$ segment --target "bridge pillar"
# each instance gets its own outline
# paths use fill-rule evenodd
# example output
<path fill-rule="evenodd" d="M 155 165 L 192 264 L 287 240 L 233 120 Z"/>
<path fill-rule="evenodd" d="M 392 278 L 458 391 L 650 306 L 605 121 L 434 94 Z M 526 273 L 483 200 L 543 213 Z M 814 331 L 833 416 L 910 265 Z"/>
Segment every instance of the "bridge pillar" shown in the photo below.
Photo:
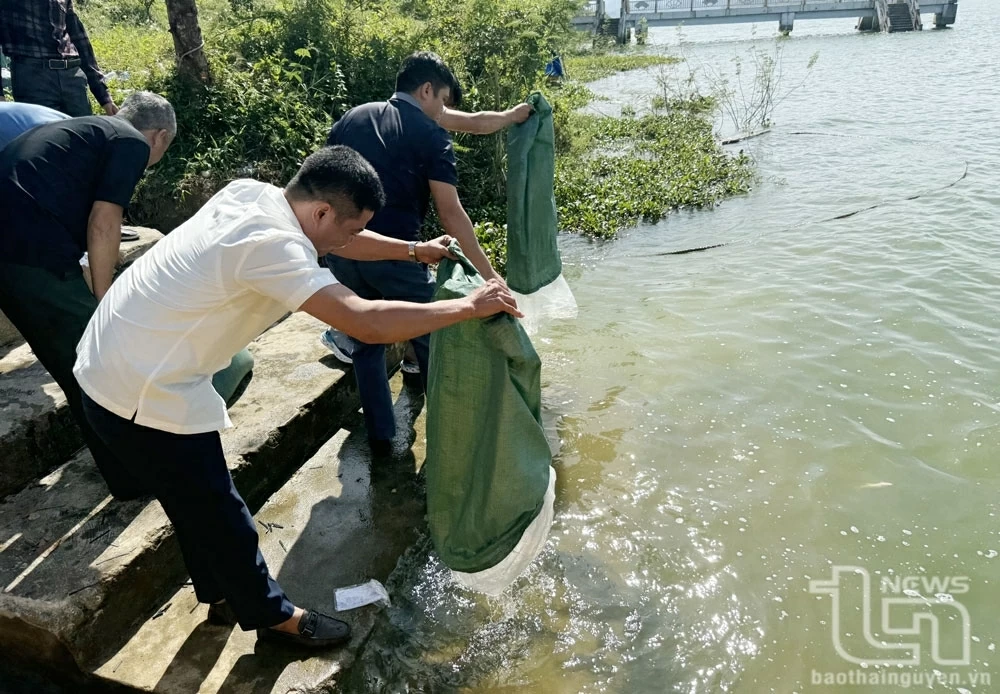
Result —
<path fill-rule="evenodd" d="M 945 11 L 934 15 L 934 20 L 935 28 L 941 29 L 955 23 L 957 16 L 957 3 L 952 3 L 945 7 Z"/>
<path fill-rule="evenodd" d="M 781 13 L 779 20 L 779 32 L 784 35 L 788 35 L 792 31 L 795 14 L 794 12 Z"/>
<path fill-rule="evenodd" d="M 617 39 L 618 43 L 623 45 L 631 43 L 631 30 L 629 22 L 630 7 L 629 0 L 621 0 L 620 8 L 620 14 L 619 27 Z"/>
<path fill-rule="evenodd" d="M 859 18 L 857 26 L 858 31 L 870 32 L 879 31 L 880 29 L 878 22 L 877 17 L 873 15 Z"/>

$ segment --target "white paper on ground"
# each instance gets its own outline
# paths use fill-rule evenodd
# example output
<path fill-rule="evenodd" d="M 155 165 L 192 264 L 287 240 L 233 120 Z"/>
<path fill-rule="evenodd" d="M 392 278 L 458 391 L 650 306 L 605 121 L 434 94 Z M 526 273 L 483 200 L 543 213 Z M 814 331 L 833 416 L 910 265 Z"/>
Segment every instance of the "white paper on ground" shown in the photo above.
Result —
<path fill-rule="evenodd" d="M 365 583 L 339 588 L 335 591 L 335 609 L 339 612 L 347 611 L 371 604 L 377 604 L 383 607 L 387 607 L 391 604 L 388 593 L 382 584 L 378 580 L 372 579 Z"/>
<path fill-rule="evenodd" d="M 576 319 L 578 311 L 576 301 L 568 284 L 561 273 L 557 278 L 537 291 L 527 295 L 512 291 L 519 308 L 524 315 L 520 322 L 529 335 L 535 334 L 542 325 L 553 320 Z"/>
<path fill-rule="evenodd" d="M 455 581 L 464 587 L 492 596 L 498 596 L 525 571 L 545 546 L 554 516 L 554 507 L 556 472 L 550 465 L 549 470 L 549 483 L 540 512 L 524 532 L 521 538 L 509 555 L 496 565 L 480 572 L 470 573 L 451 571 Z"/>

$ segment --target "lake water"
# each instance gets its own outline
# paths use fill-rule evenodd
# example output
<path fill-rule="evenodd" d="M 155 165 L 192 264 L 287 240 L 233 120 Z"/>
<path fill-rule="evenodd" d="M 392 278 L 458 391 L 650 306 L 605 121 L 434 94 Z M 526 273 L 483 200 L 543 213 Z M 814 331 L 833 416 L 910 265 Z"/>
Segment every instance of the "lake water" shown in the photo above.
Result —
<path fill-rule="evenodd" d="M 753 192 L 713 209 L 679 212 L 604 245 L 564 238 L 565 271 L 581 308 L 576 323 L 551 327 L 535 341 L 544 362 L 544 396 L 559 439 L 557 515 L 548 551 L 502 600 L 490 601 L 448 585 L 442 567 L 424 551 L 413 551 L 395 577 L 395 605 L 382 618 L 359 673 L 369 690 L 503 692 L 895 692 L 935 671 L 951 682 L 931 684 L 931 691 L 1000 692 L 1000 465 L 1000 232 L 1000 6 L 989 0 L 962 0 L 954 29 L 903 34 L 858 35 L 851 21 L 799 21 L 782 47 L 782 88 L 806 81 L 775 109 L 771 134 L 741 144 L 757 161 L 762 180 Z M 652 29 L 653 47 L 723 71 L 752 46 L 772 51 L 777 25 Z M 608 78 L 595 87 L 610 99 L 597 108 L 643 102 L 658 89 L 659 69 Z M 836 594 L 810 592 L 810 581 L 832 581 L 836 567 L 859 567 L 871 577 L 843 569 Z M 916 650 L 883 644 L 919 643 L 920 665 L 879 665 L 880 661 L 912 659 Z M 882 610 L 893 627 L 917 626 L 913 636 L 884 636 Z M 725 247 L 676 257 L 658 253 L 725 242 Z M 822 221 L 875 204 L 876 208 L 840 220 Z M 856 672 L 883 680 L 859 684 Z"/>

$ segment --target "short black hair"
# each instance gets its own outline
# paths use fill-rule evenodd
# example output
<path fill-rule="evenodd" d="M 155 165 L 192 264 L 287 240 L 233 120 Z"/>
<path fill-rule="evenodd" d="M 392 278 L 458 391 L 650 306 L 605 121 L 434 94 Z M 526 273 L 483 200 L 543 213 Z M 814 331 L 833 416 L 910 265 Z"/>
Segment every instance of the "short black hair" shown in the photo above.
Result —
<path fill-rule="evenodd" d="M 442 88 L 446 87 L 450 89 L 450 105 L 458 107 L 461 103 L 463 95 L 461 86 L 451 69 L 445 64 L 441 57 L 432 52 L 420 51 L 411 55 L 404 60 L 397 74 L 396 81 L 396 92 L 412 93 L 429 81 L 436 95 Z"/>
<path fill-rule="evenodd" d="M 385 203 L 385 194 L 377 173 L 370 163 L 358 152 L 346 146 L 325 146 L 307 157 L 285 189 L 289 197 L 296 200 L 317 200 L 329 203 L 334 209 L 339 217 L 354 218 L 364 210 L 378 212 Z"/>

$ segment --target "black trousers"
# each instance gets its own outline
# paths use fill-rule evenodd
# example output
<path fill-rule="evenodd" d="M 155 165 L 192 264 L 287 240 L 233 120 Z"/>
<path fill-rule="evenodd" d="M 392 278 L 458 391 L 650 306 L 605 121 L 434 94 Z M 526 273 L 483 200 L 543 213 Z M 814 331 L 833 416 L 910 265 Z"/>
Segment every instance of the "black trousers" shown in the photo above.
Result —
<path fill-rule="evenodd" d="M 116 465 L 101 469 L 111 485 L 113 479 L 121 485 L 146 490 L 157 498 L 174 527 L 198 601 L 211 604 L 225 599 L 237 615 L 241 627 L 246 630 L 274 626 L 290 618 L 295 609 L 271 575 L 260 552 L 254 521 L 245 503 L 235 488 L 226 463 L 218 431 L 189 435 L 178 435 L 142 426 L 109 412 L 82 393 L 84 415 L 93 429 L 115 455 Z"/>
<path fill-rule="evenodd" d="M 47 60 L 20 58 L 13 57 L 11 65 L 11 87 L 15 101 L 41 105 L 49 107 L 73 117 L 94 115 L 88 97 L 89 89 L 87 77 L 80 67 L 64 69 L 50 69 Z"/>
<path fill-rule="evenodd" d="M 381 299 L 428 303 L 433 299 L 435 285 L 426 265 L 405 261 L 355 261 L 330 254 L 325 257 L 326 265 L 340 282 L 364 299 L 372 300 Z M 369 438 L 377 440 L 392 440 L 396 431 L 392 397 L 385 366 L 385 345 L 373 345 L 352 339 L 354 344 L 352 355 L 354 369 Z M 424 387 L 426 392 L 430 338 L 429 334 L 411 340 L 420 369 Z"/>

